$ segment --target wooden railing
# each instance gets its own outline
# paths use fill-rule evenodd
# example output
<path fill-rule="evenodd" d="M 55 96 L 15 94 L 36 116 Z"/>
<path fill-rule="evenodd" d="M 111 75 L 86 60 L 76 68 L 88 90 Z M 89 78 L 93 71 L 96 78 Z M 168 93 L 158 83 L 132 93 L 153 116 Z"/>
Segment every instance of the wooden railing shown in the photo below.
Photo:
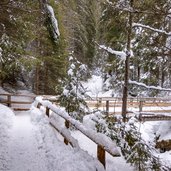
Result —
<path fill-rule="evenodd" d="M 116 145 L 110 138 L 103 134 L 99 133 L 95 132 L 97 131 L 87 129 L 83 124 L 69 116 L 65 111 L 59 108 L 55 105 L 50 102 L 41 100 L 36 100 L 37 102 L 36 107 L 39 108 L 42 106 L 46 109 L 46 114 L 49 118 L 49 121 L 52 126 L 59 132 L 61 133 L 61 134 L 64 138 L 64 143 L 67 144 L 71 144 L 72 147 L 74 147 L 78 148 L 78 143 L 76 143 L 76 140 L 70 136 L 69 137 L 70 132 L 69 131 L 65 131 L 69 128 L 69 124 L 73 126 L 91 140 L 96 144 L 97 144 L 97 156 L 98 160 L 102 163 L 105 168 L 106 164 L 106 156 L 105 158 L 106 151 L 114 157 L 119 157 L 120 155 L 119 151 L 117 150 Z M 56 124 L 55 123 L 55 115 L 62 117 L 65 121 L 65 128 L 60 128 L 60 126 Z M 53 113 L 52 115 L 52 112 L 56 114 L 54 115 Z"/>
<path fill-rule="evenodd" d="M 30 108 L 31 103 L 33 102 L 35 97 L 34 95 L 30 95 L 16 94 L 0 94 L 0 103 L 7 105 L 9 107 L 13 108 L 15 110 L 29 110 Z"/>
<path fill-rule="evenodd" d="M 128 107 L 132 107 L 137 108 L 139 112 L 152 112 L 156 113 L 160 112 L 160 114 L 163 110 L 163 113 L 171 112 L 171 110 L 170 109 L 162 110 L 162 107 L 167 107 L 171 106 L 171 97 L 129 97 L 127 102 L 128 106 Z M 105 111 L 107 115 L 108 114 L 121 114 L 121 110 L 120 111 L 116 111 L 114 110 L 118 107 L 121 109 L 122 105 L 122 98 L 120 97 L 96 97 L 98 98 L 85 99 L 89 107 L 94 108 L 103 108 L 103 111 Z M 58 97 L 56 96 L 51 96 L 43 95 L 44 99 L 49 100 L 52 102 L 57 103 L 58 103 Z M 155 109 L 151 110 L 145 109 L 145 107 L 157 107 L 161 109 L 159 110 Z M 112 111 L 108 109 L 112 109 L 113 107 L 113 111 Z"/>

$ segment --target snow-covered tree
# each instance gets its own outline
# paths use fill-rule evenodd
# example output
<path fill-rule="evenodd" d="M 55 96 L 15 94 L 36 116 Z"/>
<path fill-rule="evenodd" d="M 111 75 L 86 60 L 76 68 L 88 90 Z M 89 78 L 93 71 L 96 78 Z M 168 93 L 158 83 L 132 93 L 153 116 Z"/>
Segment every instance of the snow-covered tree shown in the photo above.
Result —
<path fill-rule="evenodd" d="M 99 112 L 97 112 L 90 117 L 96 124 L 96 128 L 98 132 L 102 132 L 108 136 L 112 139 L 116 141 L 117 145 L 120 147 L 122 154 L 127 162 L 134 166 L 135 170 L 142 171 L 162 171 L 166 170 L 169 171 L 169 168 L 167 168 L 163 165 L 162 164 L 160 160 L 156 155 L 156 151 L 154 147 L 150 144 L 142 139 L 141 134 L 139 131 L 139 127 L 141 123 L 139 123 L 135 117 L 132 117 L 127 123 L 123 123 L 119 118 L 113 117 L 108 117 L 104 115 L 103 115 Z"/>
<path fill-rule="evenodd" d="M 86 91 L 81 82 L 82 80 L 83 75 L 85 74 L 87 69 L 86 65 L 82 64 L 76 59 L 72 56 L 70 56 L 69 59 L 69 67 L 67 73 L 68 76 L 67 77 L 64 81 L 64 86 L 63 91 L 59 99 L 61 106 L 64 106 L 67 112 L 76 119 L 82 121 L 84 116 L 87 114 L 88 110 L 87 103 L 86 105 L 85 98 L 89 96 L 86 95 Z"/>

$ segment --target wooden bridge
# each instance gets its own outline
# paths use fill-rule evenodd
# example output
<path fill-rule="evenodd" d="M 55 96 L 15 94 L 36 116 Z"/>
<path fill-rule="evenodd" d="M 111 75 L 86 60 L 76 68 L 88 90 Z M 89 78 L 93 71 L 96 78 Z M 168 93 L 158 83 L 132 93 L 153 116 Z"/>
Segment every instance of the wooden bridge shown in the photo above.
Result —
<path fill-rule="evenodd" d="M 97 157 L 100 162 L 106 167 L 105 155 L 107 151 L 110 154 L 114 157 L 120 156 L 119 152 L 117 151 L 115 143 L 114 143 L 104 135 L 98 133 L 94 131 L 90 131 L 86 128 L 79 122 L 70 117 L 67 113 L 57 108 L 57 106 L 51 102 L 56 103 L 57 99 L 53 97 L 53 101 L 49 96 L 44 96 L 44 99 L 48 99 L 51 101 L 43 100 L 36 100 L 35 95 L 7 94 L 0 94 L 0 102 L 15 110 L 29 110 L 33 101 L 37 101 L 36 108 L 40 108 L 41 105 L 45 110 L 46 115 L 49 117 L 49 122 L 51 126 L 61 134 L 64 138 L 64 143 L 69 144 L 74 148 L 80 148 L 77 142 L 74 138 L 70 136 L 70 131 L 69 133 L 68 129 L 71 124 L 73 126 L 96 144 L 97 144 Z M 139 112 L 138 119 L 143 122 L 148 121 L 152 121 L 171 120 L 171 116 L 162 113 L 158 114 L 154 114 L 154 112 L 146 112 L 142 111 L 144 106 L 155 106 L 156 104 L 161 107 L 166 106 L 171 106 L 171 100 L 162 98 L 142 98 L 136 99 L 130 98 L 132 99 L 128 99 L 128 106 L 133 106 L 139 108 Z M 99 98 L 97 99 L 86 100 L 90 108 L 91 107 L 100 108 L 101 106 L 105 107 L 105 111 L 107 115 L 115 114 L 117 113 L 112 113 L 108 110 L 114 105 L 116 107 L 121 107 L 121 98 Z M 56 124 L 55 120 L 56 115 L 62 117 L 65 121 L 65 128 L 61 128 L 60 126 Z M 128 112 L 128 116 L 133 113 Z M 103 138 L 106 141 L 102 141 Z"/>

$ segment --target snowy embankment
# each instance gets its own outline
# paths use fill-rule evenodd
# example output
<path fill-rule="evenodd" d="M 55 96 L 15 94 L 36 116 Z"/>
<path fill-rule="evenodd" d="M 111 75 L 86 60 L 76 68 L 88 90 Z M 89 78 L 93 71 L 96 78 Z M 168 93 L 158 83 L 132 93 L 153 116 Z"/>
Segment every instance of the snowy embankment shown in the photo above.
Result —
<path fill-rule="evenodd" d="M 159 138 L 158 141 L 165 140 L 167 140 L 171 139 L 171 121 L 157 121 L 153 122 L 146 122 L 140 125 L 139 124 L 141 134 L 143 139 L 149 144 L 155 146 L 156 139 L 157 137 Z M 171 151 L 167 151 L 161 154 L 159 150 L 156 150 L 155 155 L 161 159 L 162 163 L 166 166 L 170 167 L 171 165 Z"/>
<path fill-rule="evenodd" d="M 72 148 L 69 146 L 63 145 L 65 144 L 58 139 L 57 138 L 56 132 L 51 126 L 50 128 L 48 118 L 45 117 L 41 111 L 33 107 L 31 111 L 31 117 L 33 122 L 39 127 L 39 131 L 37 133 L 36 132 L 39 143 L 41 146 L 42 150 L 46 151 L 47 160 L 49 161 L 50 165 L 52 171 L 58 170 L 63 171 L 94 171 L 98 170 L 99 171 L 103 171 L 104 169 L 97 159 L 95 159 L 92 157 L 86 152 L 77 148 Z"/>
<path fill-rule="evenodd" d="M 9 140 L 10 135 L 10 131 L 12 127 L 14 117 L 14 113 L 9 108 L 5 106 L 0 104 L 0 170 L 3 171 L 8 170 L 8 159 L 4 158 L 5 154 L 6 156 L 7 150 L 6 152 L 8 142 Z"/>

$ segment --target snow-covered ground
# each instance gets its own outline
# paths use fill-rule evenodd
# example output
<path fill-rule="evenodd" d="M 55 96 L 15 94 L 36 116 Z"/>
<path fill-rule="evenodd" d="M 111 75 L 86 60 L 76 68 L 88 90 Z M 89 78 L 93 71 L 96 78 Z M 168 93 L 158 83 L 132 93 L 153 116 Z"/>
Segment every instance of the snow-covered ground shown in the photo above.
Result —
<path fill-rule="evenodd" d="M 0 104 L 0 167 L 0 171 L 57 171 L 55 170 L 62 171 L 104 171 L 102 164 L 96 159 L 91 156 L 86 152 L 82 150 L 78 149 L 74 149 L 69 146 L 67 146 L 57 138 L 56 133 L 49 124 L 48 120 L 43 113 L 33 107 L 28 111 L 24 111 L 20 112 L 18 111 L 14 113 L 12 110 L 5 106 Z M 30 93 L 26 91 L 22 91 L 17 93 L 26 94 Z M 22 97 L 22 99 L 17 99 L 27 101 L 28 97 L 26 98 Z M 2 89 L 1 93 L 7 93 Z"/>
<path fill-rule="evenodd" d="M 141 134 L 143 139 L 148 143 L 149 143 L 155 146 L 156 137 L 159 136 L 159 140 L 167 140 L 171 139 L 171 121 L 154 121 L 152 122 L 148 122 L 142 123 L 139 125 Z M 155 155 L 159 157 L 164 165 L 170 167 L 171 167 L 171 151 L 167 151 L 161 154 L 159 150 L 156 150 L 156 154 Z"/>
<path fill-rule="evenodd" d="M 133 171 L 133 168 L 127 163 L 125 161 L 123 158 L 124 157 L 114 157 L 107 153 L 106 156 L 106 171 Z M 78 140 L 79 144 L 80 147 L 86 151 L 91 155 L 96 158 L 97 156 L 97 145 L 92 141 L 88 138 L 78 131 L 73 131 L 71 132 L 73 137 Z"/>
<path fill-rule="evenodd" d="M 10 109 L 0 104 L 0 169 L 1 171 L 5 171 L 8 170 L 8 164 L 9 164 L 8 160 L 3 156 L 8 155 L 7 148 L 8 148 L 7 144 L 9 140 L 10 136 L 10 131 L 12 127 L 13 124 L 14 114 Z"/>
<path fill-rule="evenodd" d="M 1 104 L 0 117 L 0 133 L 1 151 L 0 161 L 1 171 L 23 171 L 23 169 L 26 171 L 39 171 L 37 170 L 46 171 L 57 171 L 55 170 L 64 171 L 88 171 L 86 170 L 95 171 L 104 171 L 103 166 L 95 159 L 82 150 L 74 149 L 69 146 L 63 145 L 65 144 L 58 140 L 54 131 L 49 125 L 47 118 L 38 110 L 34 109 L 26 112 L 16 112 L 15 114 L 8 108 L 2 105 Z"/>

